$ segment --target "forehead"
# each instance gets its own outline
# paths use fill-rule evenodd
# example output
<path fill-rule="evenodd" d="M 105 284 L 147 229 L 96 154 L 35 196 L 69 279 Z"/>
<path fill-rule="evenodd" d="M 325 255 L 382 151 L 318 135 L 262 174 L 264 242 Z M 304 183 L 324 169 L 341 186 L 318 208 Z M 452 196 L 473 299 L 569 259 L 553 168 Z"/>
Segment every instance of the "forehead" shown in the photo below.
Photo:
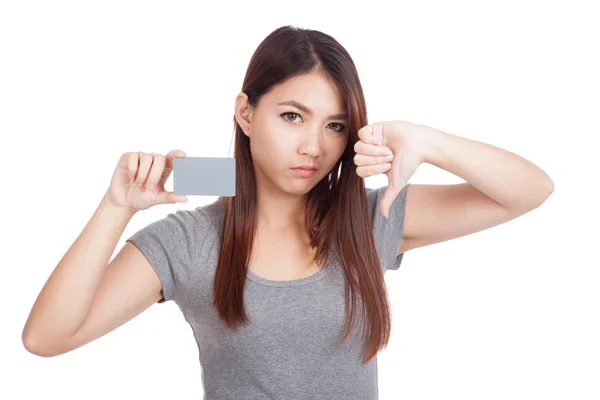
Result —
<path fill-rule="evenodd" d="M 277 103 L 287 101 L 295 101 L 308 107 L 314 112 L 318 114 L 331 114 L 345 111 L 343 98 L 336 84 L 319 73 L 313 72 L 291 78 L 277 85 L 267 94 L 264 97 L 265 102 L 274 107 L 285 107 L 283 106 L 277 106 Z"/>

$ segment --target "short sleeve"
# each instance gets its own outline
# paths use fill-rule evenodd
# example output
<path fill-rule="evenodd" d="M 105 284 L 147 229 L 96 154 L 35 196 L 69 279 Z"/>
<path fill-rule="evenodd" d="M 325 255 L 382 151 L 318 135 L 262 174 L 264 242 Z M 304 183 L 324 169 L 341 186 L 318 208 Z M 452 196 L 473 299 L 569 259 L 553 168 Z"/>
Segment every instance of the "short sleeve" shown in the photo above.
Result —
<path fill-rule="evenodd" d="M 163 303 L 177 298 L 185 288 L 185 284 L 189 277 L 196 251 L 198 238 L 205 229 L 207 219 L 202 209 L 198 208 L 194 210 L 179 210 L 147 225 L 126 239 L 138 247 L 154 269 L 162 285 L 163 297 L 158 303 Z"/>
<path fill-rule="evenodd" d="M 372 221 L 373 233 L 375 242 L 384 272 L 387 270 L 398 270 L 403 260 L 404 253 L 398 255 L 399 248 L 401 239 L 403 235 L 406 209 L 407 192 L 410 183 L 405 186 L 394 200 L 389 211 L 389 219 L 384 218 L 380 210 L 380 201 L 387 187 L 385 186 L 375 189 L 367 188 L 367 196 L 370 214 Z"/>

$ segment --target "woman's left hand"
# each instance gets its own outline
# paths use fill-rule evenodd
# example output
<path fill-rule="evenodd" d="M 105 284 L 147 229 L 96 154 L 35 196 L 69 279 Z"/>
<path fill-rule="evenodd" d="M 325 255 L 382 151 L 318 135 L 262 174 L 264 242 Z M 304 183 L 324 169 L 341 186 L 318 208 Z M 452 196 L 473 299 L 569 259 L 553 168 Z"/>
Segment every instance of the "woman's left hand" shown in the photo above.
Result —
<path fill-rule="evenodd" d="M 388 218 L 391 204 L 405 186 L 420 164 L 425 162 L 426 140 L 426 126 L 415 124 L 405 121 L 387 121 L 367 125 L 358 130 L 359 141 L 355 143 L 354 149 L 356 153 L 354 160 L 357 175 L 364 178 L 384 172 L 388 178 L 388 185 L 380 203 L 380 209 L 383 215 Z M 385 154 L 391 154 L 387 158 Z"/>

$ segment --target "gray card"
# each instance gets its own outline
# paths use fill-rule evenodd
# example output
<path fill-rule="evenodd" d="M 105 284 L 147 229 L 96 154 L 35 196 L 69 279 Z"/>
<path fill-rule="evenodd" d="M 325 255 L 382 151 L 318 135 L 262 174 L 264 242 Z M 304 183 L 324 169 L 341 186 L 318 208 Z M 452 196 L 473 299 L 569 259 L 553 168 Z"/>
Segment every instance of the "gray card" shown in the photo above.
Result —
<path fill-rule="evenodd" d="M 195 195 L 218 196 L 235 196 L 236 165 L 235 158 L 229 157 L 173 157 L 173 193 L 176 195 Z"/>

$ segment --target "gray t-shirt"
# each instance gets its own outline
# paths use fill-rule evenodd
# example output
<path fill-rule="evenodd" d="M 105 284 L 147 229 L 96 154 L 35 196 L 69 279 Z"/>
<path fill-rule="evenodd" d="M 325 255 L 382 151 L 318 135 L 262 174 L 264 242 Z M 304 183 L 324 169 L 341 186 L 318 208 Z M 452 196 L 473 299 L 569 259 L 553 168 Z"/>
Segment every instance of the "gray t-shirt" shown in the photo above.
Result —
<path fill-rule="evenodd" d="M 362 335 L 363 314 L 358 306 L 353 331 L 341 347 L 336 346 L 343 336 L 345 325 L 345 286 L 343 269 L 335 252 L 331 248 L 326 263 L 317 273 L 301 280 L 279 281 L 263 279 L 248 270 L 244 294 L 244 306 L 251 324 L 236 330 L 228 330 L 220 320 L 212 305 L 213 282 L 220 246 L 220 231 L 224 208 L 220 198 L 212 203 L 189 210 L 179 210 L 142 228 L 127 239 L 138 247 L 155 270 L 162 284 L 164 297 L 159 303 L 174 300 L 190 325 L 198 345 L 204 400 L 312 399 L 349 399 L 378 400 L 377 357 L 363 365 L 364 346 Z M 366 189 L 376 246 L 384 270 L 399 268 L 403 255 L 397 255 L 404 225 L 407 185 L 393 202 L 388 221 L 379 210 L 379 202 L 386 188 Z"/>

